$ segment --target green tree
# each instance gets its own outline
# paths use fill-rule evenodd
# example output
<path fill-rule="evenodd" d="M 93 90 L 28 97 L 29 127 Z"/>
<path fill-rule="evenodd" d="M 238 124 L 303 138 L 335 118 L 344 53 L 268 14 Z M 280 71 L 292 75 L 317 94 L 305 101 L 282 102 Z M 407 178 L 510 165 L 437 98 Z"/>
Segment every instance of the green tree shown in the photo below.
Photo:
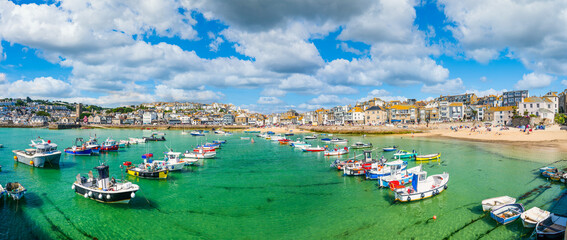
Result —
<path fill-rule="evenodd" d="M 26 103 L 20 99 L 18 99 L 15 104 L 15 106 L 26 106 Z"/>
<path fill-rule="evenodd" d="M 567 116 L 565 114 L 561 113 L 557 113 L 556 115 L 555 113 L 555 122 L 559 124 L 564 125 L 566 121 Z"/>
<path fill-rule="evenodd" d="M 89 113 L 81 113 L 79 117 L 80 121 L 81 120 L 86 116 L 87 118 L 93 114 Z"/>
<path fill-rule="evenodd" d="M 50 114 L 47 112 L 43 111 L 39 111 L 35 113 L 37 116 L 43 116 L 50 117 Z"/>

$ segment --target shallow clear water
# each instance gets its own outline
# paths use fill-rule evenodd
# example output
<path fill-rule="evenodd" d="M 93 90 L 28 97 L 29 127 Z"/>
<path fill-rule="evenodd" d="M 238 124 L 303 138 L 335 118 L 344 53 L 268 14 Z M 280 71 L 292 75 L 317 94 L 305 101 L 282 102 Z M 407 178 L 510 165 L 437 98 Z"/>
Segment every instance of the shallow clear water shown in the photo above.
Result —
<path fill-rule="evenodd" d="M 394 136 L 363 137 L 346 135 L 350 143 L 357 141 L 371 142 L 377 147 L 398 145 L 407 150 L 415 149 L 424 154 L 442 152 L 442 161 L 423 164 L 430 175 L 449 171 L 451 177 L 448 190 L 433 198 L 411 203 L 394 203 L 390 189 L 379 189 L 374 181 L 366 181 L 358 177 L 345 177 L 328 166 L 335 158 L 324 157 L 322 153 L 305 153 L 272 141 L 255 138 L 255 144 L 239 138 L 253 134 L 236 133 L 231 136 L 208 135 L 208 140 L 227 139 L 216 158 L 200 162 L 201 166 L 189 167 L 184 172 L 173 172 L 167 180 L 150 180 L 124 176 L 142 188 L 129 204 L 102 204 L 75 194 L 71 187 L 77 173 L 85 174 L 102 161 L 106 161 L 113 176 L 121 179 L 122 173 L 119 167 L 124 161 L 141 162 L 141 155 L 148 152 L 160 157 L 168 146 L 177 151 L 185 151 L 206 138 L 181 135 L 181 131 L 164 131 L 168 141 L 134 145 L 119 152 L 90 157 L 62 155 L 60 169 L 38 169 L 14 162 L 11 150 L 28 148 L 29 140 L 39 136 L 56 142 L 61 150 L 73 143 L 76 136 L 85 138 L 96 133 L 100 141 L 111 135 L 116 140 L 142 136 L 142 130 L 93 130 L 0 129 L 0 143 L 5 145 L 0 151 L 0 184 L 4 185 L 10 181 L 20 181 L 29 191 L 21 201 L 1 200 L 0 239 L 23 239 L 34 238 L 57 239 L 83 239 L 95 237 L 99 239 L 154 239 L 158 237 L 166 239 L 314 239 L 344 238 L 359 239 L 441 239 L 445 238 L 472 239 L 483 237 L 490 239 L 528 238 L 532 231 L 523 229 L 520 220 L 503 227 L 482 212 L 480 203 L 483 199 L 504 195 L 518 197 L 548 182 L 537 175 L 536 169 L 557 160 L 564 154 L 553 150 L 526 150 L 520 147 L 508 147 L 491 144 Z M 535 206 L 548 208 L 552 200 L 560 195 L 564 185 L 551 183 L 551 188 L 536 191 L 521 201 L 528 208 Z M 411 161 L 409 167 L 416 165 Z"/>

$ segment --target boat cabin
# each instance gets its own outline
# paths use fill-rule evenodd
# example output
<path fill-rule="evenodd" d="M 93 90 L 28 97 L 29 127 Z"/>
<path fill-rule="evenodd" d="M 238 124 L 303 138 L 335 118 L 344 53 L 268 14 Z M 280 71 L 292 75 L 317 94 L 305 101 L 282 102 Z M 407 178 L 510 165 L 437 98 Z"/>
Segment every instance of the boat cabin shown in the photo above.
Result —
<path fill-rule="evenodd" d="M 371 156 L 372 151 L 368 150 L 367 150 L 363 152 L 364 156 L 364 161 L 367 163 L 372 162 L 372 154 Z"/>
<path fill-rule="evenodd" d="M 98 171 L 98 176 L 97 187 L 103 189 L 107 189 L 110 187 L 109 174 L 109 166 L 105 165 L 101 165 L 94 168 Z"/>

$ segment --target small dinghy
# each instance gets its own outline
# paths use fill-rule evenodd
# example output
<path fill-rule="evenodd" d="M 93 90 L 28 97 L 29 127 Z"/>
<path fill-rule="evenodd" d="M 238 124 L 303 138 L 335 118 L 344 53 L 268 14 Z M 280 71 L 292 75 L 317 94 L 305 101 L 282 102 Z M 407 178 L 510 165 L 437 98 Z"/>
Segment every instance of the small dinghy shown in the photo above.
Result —
<path fill-rule="evenodd" d="M 550 214 L 550 216 L 542 221 L 536 224 L 536 229 L 537 239 L 563 239 L 564 237 L 566 227 L 567 223 L 567 217 L 562 216 L 554 214 Z"/>
<path fill-rule="evenodd" d="M 537 207 L 534 207 L 522 213 L 520 217 L 522 219 L 523 225 L 524 227 L 529 228 L 535 228 L 538 222 L 542 221 L 546 219 L 550 216 L 550 212 L 548 211 L 543 210 Z"/>
<path fill-rule="evenodd" d="M 390 169 L 391 174 L 388 176 L 380 177 L 378 181 L 378 185 L 385 188 L 388 187 L 390 182 L 396 181 L 400 184 L 397 185 L 404 185 L 412 182 L 413 176 L 415 174 L 422 172 L 422 165 L 419 165 L 415 167 L 405 170 L 401 171 L 401 165 L 391 165 L 391 171 Z"/>
<path fill-rule="evenodd" d="M 76 175 L 76 181 L 73 183 L 72 188 L 77 194 L 96 201 L 106 203 L 128 203 L 131 199 L 135 197 L 135 192 L 139 191 L 139 186 L 126 181 L 117 182 L 114 178 L 109 179 L 109 166 L 102 164 L 94 168 L 98 171 L 98 178 L 93 177 L 92 171 L 89 171 L 88 175 L 88 179 L 80 174 Z"/>
<path fill-rule="evenodd" d="M 330 143 L 337 144 L 347 144 L 348 140 L 340 138 L 333 138 L 334 139 L 330 140 Z"/>
<path fill-rule="evenodd" d="M 302 151 L 307 152 L 318 152 L 325 151 L 325 148 L 323 147 L 318 146 L 316 147 L 306 147 L 302 148 Z"/>
<path fill-rule="evenodd" d="M 228 141 L 226 140 L 213 140 L 212 142 L 216 144 L 224 144 Z"/>
<path fill-rule="evenodd" d="M 519 203 L 516 203 L 512 204 L 507 204 L 500 207 L 492 210 L 490 214 L 492 218 L 496 220 L 499 223 L 503 224 L 507 224 L 512 222 L 518 219 L 523 212 L 525 211 L 523 205 Z"/>
<path fill-rule="evenodd" d="M 395 153 L 394 154 L 394 159 L 402 159 L 411 158 L 415 158 L 417 154 L 416 154 L 415 150 L 411 152 L 404 150 L 399 150 Z"/>
<path fill-rule="evenodd" d="M 397 148 L 397 146 L 392 146 L 394 147 L 384 147 L 383 150 L 385 152 L 391 152 L 396 150 Z"/>
<path fill-rule="evenodd" d="M 208 159 L 216 157 L 216 151 L 209 151 L 205 150 L 202 148 L 198 148 L 191 152 L 190 151 L 186 151 L 183 155 L 185 158 L 194 159 Z"/>
<path fill-rule="evenodd" d="M 13 199 L 14 200 L 18 200 L 22 198 L 27 190 L 27 189 L 17 182 L 10 182 L 6 184 L 6 188 L 5 188 L 7 195 Z"/>
<path fill-rule="evenodd" d="M 313 135 L 309 136 L 305 136 L 304 139 L 306 140 L 310 140 L 317 139 L 317 136 L 316 135 Z"/>
<path fill-rule="evenodd" d="M 427 161 L 439 159 L 441 155 L 441 153 L 435 153 L 433 154 L 421 155 L 417 155 L 415 158 L 416 161 Z"/>
<path fill-rule="evenodd" d="M 372 143 L 367 143 L 358 142 L 354 143 L 351 147 L 351 148 L 356 149 L 372 148 Z"/>
<path fill-rule="evenodd" d="M 487 199 L 482 201 L 482 205 L 483 211 L 489 211 L 500 207 L 507 204 L 511 204 L 516 203 L 516 199 L 508 196 L 500 196 L 502 197 L 498 197 Z"/>

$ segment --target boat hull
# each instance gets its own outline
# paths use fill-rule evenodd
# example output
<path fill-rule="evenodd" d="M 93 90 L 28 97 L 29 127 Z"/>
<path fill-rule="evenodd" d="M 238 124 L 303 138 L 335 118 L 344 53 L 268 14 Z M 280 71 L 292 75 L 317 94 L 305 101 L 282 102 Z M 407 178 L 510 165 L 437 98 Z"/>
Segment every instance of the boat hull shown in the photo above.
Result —
<path fill-rule="evenodd" d="M 75 183 L 74 182 L 73 187 L 76 193 L 84 197 L 94 200 L 98 202 L 107 203 L 128 203 L 139 189 L 138 188 L 130 190 L 112 191 L 108 191 L 98 190 L 87 188 L 79 184 Z"/>
<path fill-rule="evenodd" d="M 104 152 L 117 151 L 119 150 L 119 145 L 115 145 L 111 146 L 101 146 L 100 151 L 100 152 Z"/>
<path fill-rule="evenodd" d="M 92 149 L 78 150 L 73 151 L 72 149 L 66 149 L 64 150 L 66 154 L 75 155 L 83 156 L 87 156 L 92 155 L 93 151 Z"/>
<path fill-rule="evenodd" d="M 416 156 L 415 159 L 417 161 L 423 161 L 436 160 L 440 158 L 441 154 L 440 153 L 438 154 L 432 155 Z"/>
<path fill-rule="evenodd" d="M 48 154 L 39 154 L 29 155 L 24 152 L 24 151 L 15 150 L 13 151 L 16 155 L 16 161 L 17 161 L 30 166 L 42 168 L 46 166 L 50 166 L 59 165 L 61 153 L 60 151 Z"/>
<path fill-rule="evenodd" d="M 519 204 L 509 204 L 505 205 L 500 207 L 500 208 L 493 210 L 490 214 L 493 219 L 502 224 L 508 224 L 518 219 L 524 211 L 523 205 Z M 516 215 L 508 215 L 508 212 L 512 212 Z"/>
<path fill-rule="evenodd" d="M 135 168 L 129 168 L 131 169 L 127 169 L 127 173 L 130 175 L 142 178 L 153 179 L 166 179 L 168 174 L 168 170 L 152 171 L 154 172 L 140 171 L 139 169 Z"/>

